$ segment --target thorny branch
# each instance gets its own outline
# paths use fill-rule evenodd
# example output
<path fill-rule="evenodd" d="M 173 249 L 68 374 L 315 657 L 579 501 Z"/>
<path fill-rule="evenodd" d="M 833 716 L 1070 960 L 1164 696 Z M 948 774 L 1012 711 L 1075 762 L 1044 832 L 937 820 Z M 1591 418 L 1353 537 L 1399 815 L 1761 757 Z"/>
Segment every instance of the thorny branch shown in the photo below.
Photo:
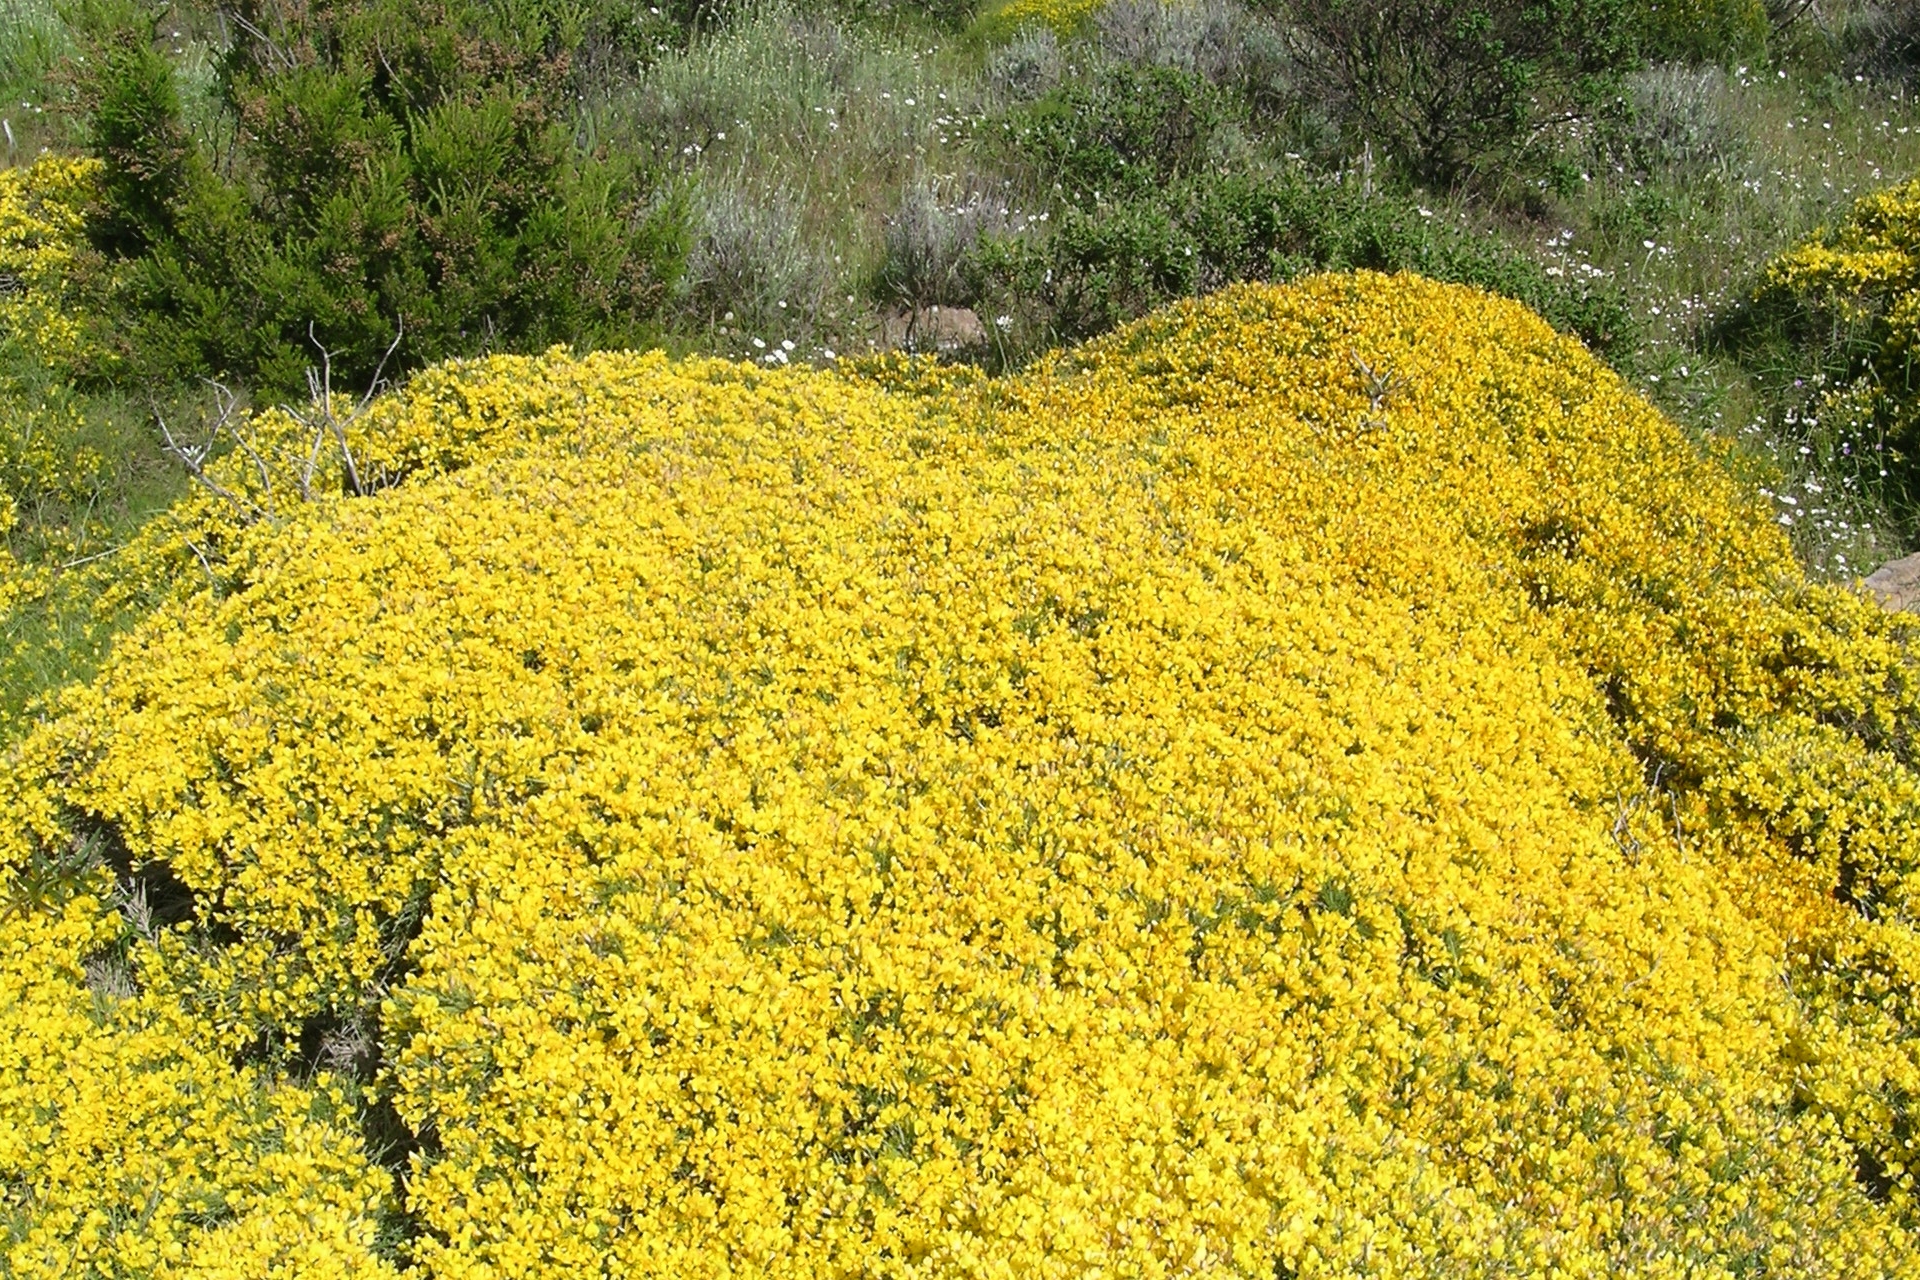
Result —
<path fill-rule="evenodd" d="M 1369 398 L 1369 413 L 1362 418 L 1362 424 L 1369 429 L 1384 429 L 1386 425 L 1384 411 L 1390 398 L 1406 386 L 1406 379 L 1383 366 L 1377 371 L 1356 352 L 1350 349 L 1348 354 L 1352 363 L 1360 377 L 1363 391 Z"/>

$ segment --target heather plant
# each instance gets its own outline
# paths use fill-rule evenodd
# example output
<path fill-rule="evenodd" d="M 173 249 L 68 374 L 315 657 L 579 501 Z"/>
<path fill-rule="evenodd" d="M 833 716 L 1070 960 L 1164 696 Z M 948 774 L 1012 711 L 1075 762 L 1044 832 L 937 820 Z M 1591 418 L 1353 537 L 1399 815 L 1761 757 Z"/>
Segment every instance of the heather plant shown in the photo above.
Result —
<path fill-rule="evenodd" d="M 304 385 L 307 368 L 329 362 L 343 379 L 364 383 L 399 339 L 397 368 L 494 347 L 641 340 L 678 271 L 681 248 L 676 204 L 656 198 L 647 175 L 624 160 L 579 151 L 567 126 L 570 57 L 587 35 L 574 11 L 530 6 L 508 10 L 433 0 L 388 0 L 376 5 L 287 6 L 268 0 L 238 9 L 219 84 L 233 145 L 218 156 L 187 126 L 168 62 L 155 46 L 155 15 L 133 7 L 95 10 L 85 92 L 89 149 L 104 163 L 96 242 L 123 269 L 113 302 L 127 359 L 147 377 L 233 376 L 279 394 Z"/>

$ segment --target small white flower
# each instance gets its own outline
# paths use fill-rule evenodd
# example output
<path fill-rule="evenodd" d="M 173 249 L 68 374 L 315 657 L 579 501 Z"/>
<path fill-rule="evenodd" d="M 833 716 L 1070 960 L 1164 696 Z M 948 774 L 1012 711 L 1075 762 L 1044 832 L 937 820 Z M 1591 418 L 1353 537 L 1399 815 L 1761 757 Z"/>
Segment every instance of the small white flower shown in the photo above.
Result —
<path fill-rule="evenodd" d="M 1000 315 L 995 318 L 994 322 L 997 327 L 1003 330 L 1010 328 L 1013 321 L 1011 315 Z"/>
<path fill-rule="evenodd" d="M 752 345 L 757 349 L 763 350 L 767 347 L 764 340 L 756 336 L 751 339 Z"/>

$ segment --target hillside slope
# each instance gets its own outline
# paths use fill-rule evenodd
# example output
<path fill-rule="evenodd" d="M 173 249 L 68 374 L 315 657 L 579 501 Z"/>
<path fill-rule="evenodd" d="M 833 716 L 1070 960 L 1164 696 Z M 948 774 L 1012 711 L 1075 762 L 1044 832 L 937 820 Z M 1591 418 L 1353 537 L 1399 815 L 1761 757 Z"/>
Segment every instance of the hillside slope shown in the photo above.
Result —
<path fill-rule="evenodd" d="M 291 417 L 267 416 L 211 494 L 177 507 L 115 573 L 172 573 L 181 586 L 7 760 L 0 824 L 11 911 L 0 925 L 0 1099 L 24 1124 L 0 1148 L 14 1273 L 257 1274 L 413 1270 L 437 1276 L 1913 1275 L 1912 1148 L 1916 681 L 1907 625 L 1803 575 L 1764 508 L 1595 360 L 1515 304 L 1414 278 L 1360 274 L 1233 290 L 1174 308 L 1006 382 L 894 362 L 846 375 L 617 354 L 489 360 L 434 369 L 351 423 L 352 476 Z"/>

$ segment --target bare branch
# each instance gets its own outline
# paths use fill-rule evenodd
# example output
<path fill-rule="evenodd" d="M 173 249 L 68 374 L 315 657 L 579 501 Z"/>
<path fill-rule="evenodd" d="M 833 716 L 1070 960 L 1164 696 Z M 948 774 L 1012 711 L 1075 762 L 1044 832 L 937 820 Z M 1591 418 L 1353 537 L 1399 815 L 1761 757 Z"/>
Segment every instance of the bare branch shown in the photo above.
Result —
<path fill-rule="evenodd" d="M 220 483 L 207 470 L 205 465 L 211 458 L 220 433 L 228 424 L 235 406 L 234 400 L 229 394 L 215 419 L 205 441 L 197 445 L 186 443 L 176 437 L 157 405 L 153 406 L 154 417 L 161 433 L 164 450 L 181 463 L 191 478 L 224 501 L 255 518 L 266 518 L 269 513 L 256 502 Z M 235 439 L 260 464 L 260 458 L 236 430 Z"/>
<path fill-rule="evenodd" d="M 57 568 L 62 571 L 68 570 L 104 559 L 124 550 L 127 544 L 123 543 L 99 552 L 62 563 Z"/>
<path fill-rule="evenodd" d="M 384 388 L 384 370 L 403 339 L 404 335 L 404 316 L 397 317 L 397 325 L 395 337 L 380 359 L 367 388 L 354 412 L 356 418 L 365 412 L 379 391 Z"/>
<path fill-rule="evenodd" d="M 210 590 L 214 595 L 218 596 L 218 580 L 205 553 L 201 547 L 190 539 L 182 539 L 191 551 L 192 550 L 202 567 L 208 578 Z"/>
<path fill-rule="evenodd" d="M 311 499 L 311 479 L 317 469 L 321 445 L 330 437 L 340 453 L 349 490 L 356 496 L 367 496 L 370 491 L 351 448 L 347 429 L 364 414 L 385 384 L 384 371 L 404 337 L 404 321 L 400 321 L 394 338 L 379 361 L 369 386 L 344 420 L 335 413 L 331 383 L 332 368 L 331 353 L 318 338 L 315 324 L 309 323 L 309 340 L 321 357 L 318 367 L 307 370 L 311 410 L 303 414 L 287 406 L 285 412 L 312 430 L 312 444 L 299 477 L 303 498 Z"/>

